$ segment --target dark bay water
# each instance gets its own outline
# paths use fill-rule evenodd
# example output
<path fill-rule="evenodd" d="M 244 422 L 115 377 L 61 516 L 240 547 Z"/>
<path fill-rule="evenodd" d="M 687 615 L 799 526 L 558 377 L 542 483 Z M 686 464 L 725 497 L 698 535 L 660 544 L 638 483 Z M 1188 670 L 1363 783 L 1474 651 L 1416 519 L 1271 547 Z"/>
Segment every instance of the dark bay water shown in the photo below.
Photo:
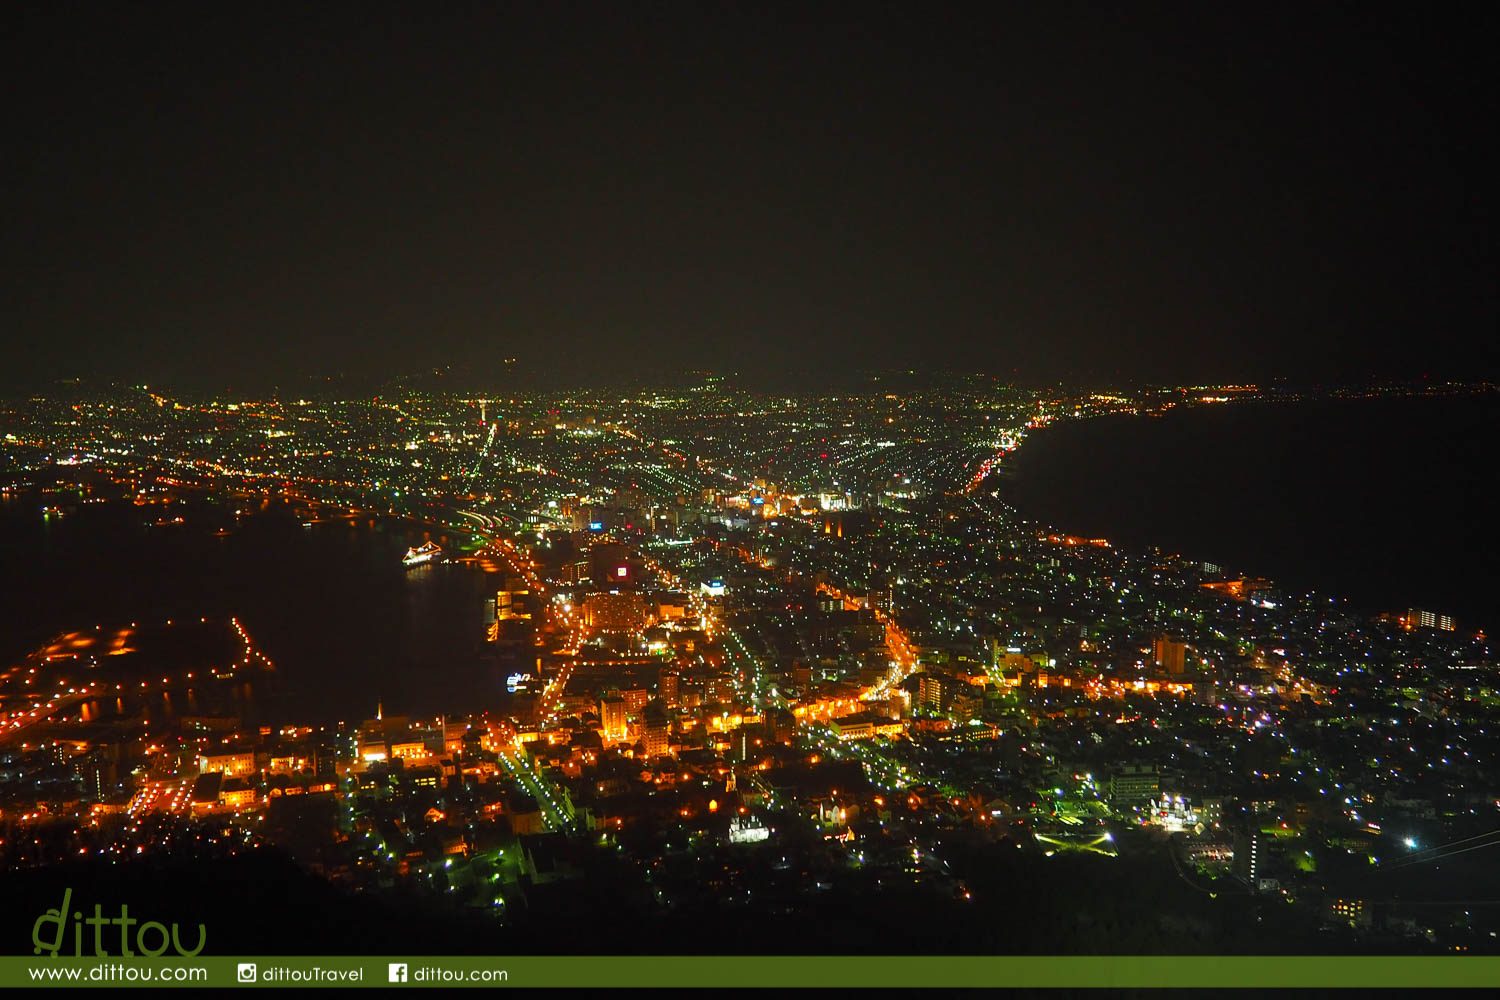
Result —
<path fill-rule="evenodd" d="M 1451 613 L 1465 625 L 1500 626 L 1500 604 L 1492 479 L 1500 421 L 1500 397 L 1468 396 L 1264 404 L 1248 403 L 1174 410 L 1162 418 L 1114 417 L 1062 424 L 1030 436 L 1000 481 L 1000 494 L 1028 516 L 1070 532 L 1103 536 L 1125 545 L 1151 546 L 1275 579 L 1281 583 L 1343 596 L 1375 610 L 1421 607 Z"/>
<path fill-rule="evenodd" d="M 472 564 L 450 564 L 407 570 L 399 562 L 404 549 L 430 537 L 446 545 L 445 535 L 394 522 L 326 522 L 307 527 L 289 511 L 267 511 L 239 519 L 210 506 L 173 505 L 170 514 L 186 513 L 185 525 L 147 526 L 159 514 L 124 504 L 83 505 L 63 518 L 42 519 L 33 501 L 19 499 L 0 505 L 0 551 L 3 555 L 5 599 L 0 605 L 0 658 L 10 664 L 60 632 L 134 621 L 237 616 L 258 646 L 276 662 L 275 705 L 262 706 L 269 719 L 322 722 L 370 718 L 381 699 L 390 713 L 429 714 L 486 707 L 502 700 L 503 687 L 483 648 L 484 603 L 497 581 Z M 233 527 L 226 537 L 213 534 L 221 524 Z"/>

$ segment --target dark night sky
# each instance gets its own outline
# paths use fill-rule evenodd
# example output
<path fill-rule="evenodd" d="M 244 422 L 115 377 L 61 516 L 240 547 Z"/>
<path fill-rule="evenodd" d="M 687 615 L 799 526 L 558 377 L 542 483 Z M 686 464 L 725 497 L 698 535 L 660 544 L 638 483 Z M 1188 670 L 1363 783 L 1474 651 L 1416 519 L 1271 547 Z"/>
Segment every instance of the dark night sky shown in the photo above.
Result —
<path fill-rule="evenodd" d="M 1162 380 L 1496 375 L 1492 159 L 1494 79 L 1484 66 L 1486 33 L 1457 7 L 1409 4 L 1396 20 L 1377 6 L 1289 5 L 1280 13 L 1207 4 L 1104 10 L 1033 4 L 1048 13 L 973 17 L 978 7 L 547 5 L 256 6 L 5 7 L 3 307 L 6 388 L 31 388 L 58 376 L 94 374 L 207 386 L 268 384 L 334 369 L 372 376 L 449 364 L 483 379 L 509 354 L 536 370 L 570 366 L 586 376 L 695 365 L 797 375 L 813 385 L 831 365 L 989 370 L 1017 377 Z"/>

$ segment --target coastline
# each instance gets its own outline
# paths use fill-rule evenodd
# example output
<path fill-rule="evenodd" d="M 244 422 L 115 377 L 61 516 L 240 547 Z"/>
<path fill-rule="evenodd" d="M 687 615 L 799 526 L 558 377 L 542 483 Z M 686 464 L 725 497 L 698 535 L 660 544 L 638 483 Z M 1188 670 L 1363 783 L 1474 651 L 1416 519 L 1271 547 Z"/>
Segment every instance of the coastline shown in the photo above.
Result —
<path fill-rule="evenodd" d="M 1179 407 L 1148 421 L 1118 414 L 1066 419 L 1032 432 L 1002 468 L 991 491 L 1025 518 L 1073 534 L 1103 537 L 1132 548 L 1165 550 L 1276 580 L 1286 586 L 1345 599 L 1372 613 L 1420 606 L 1457 615 L 1462 627 L 1490 627 L 1498 620 L 1494 601 L 1484 601 L 1483 565 L 1495 544 L 1483 538 L 1480 472 L 1468 455 L 1451 453 L 1441 442 L 1475 440 L 1479 432 L 1452 429 L 1455 418 L 1490 427 L 1500 421 L 1500 395 L 1473 394 L 1237 400 L 1224 405 Z M 1465 545 L 1431 545 L 1433 525 Z"/>

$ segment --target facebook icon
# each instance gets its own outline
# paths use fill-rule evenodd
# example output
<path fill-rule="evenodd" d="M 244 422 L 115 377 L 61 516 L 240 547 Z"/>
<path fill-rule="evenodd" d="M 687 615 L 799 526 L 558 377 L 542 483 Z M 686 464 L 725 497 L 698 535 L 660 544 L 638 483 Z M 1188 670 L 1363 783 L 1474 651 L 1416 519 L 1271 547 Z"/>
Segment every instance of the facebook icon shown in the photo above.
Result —
<path fill-rule="evenodd" d="M 390 963 L 388 966 L 388 981 L 392 983 L 406 983 L 408 980 L 408 967 L 406 963 Z"/>

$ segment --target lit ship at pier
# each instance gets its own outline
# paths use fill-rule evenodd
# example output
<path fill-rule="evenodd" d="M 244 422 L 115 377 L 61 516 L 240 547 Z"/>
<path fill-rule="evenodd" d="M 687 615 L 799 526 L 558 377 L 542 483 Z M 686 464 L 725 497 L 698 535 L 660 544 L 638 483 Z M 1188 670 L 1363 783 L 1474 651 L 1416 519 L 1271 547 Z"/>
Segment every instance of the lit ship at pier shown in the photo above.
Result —
<path fill-rule="evenodd" d="M 428 564 L 441 561 L 443 554 L 442 548 L 430 540 L 417 547 L 408 549 L 402 560 L 403 564 L 408 567 Z"/>

